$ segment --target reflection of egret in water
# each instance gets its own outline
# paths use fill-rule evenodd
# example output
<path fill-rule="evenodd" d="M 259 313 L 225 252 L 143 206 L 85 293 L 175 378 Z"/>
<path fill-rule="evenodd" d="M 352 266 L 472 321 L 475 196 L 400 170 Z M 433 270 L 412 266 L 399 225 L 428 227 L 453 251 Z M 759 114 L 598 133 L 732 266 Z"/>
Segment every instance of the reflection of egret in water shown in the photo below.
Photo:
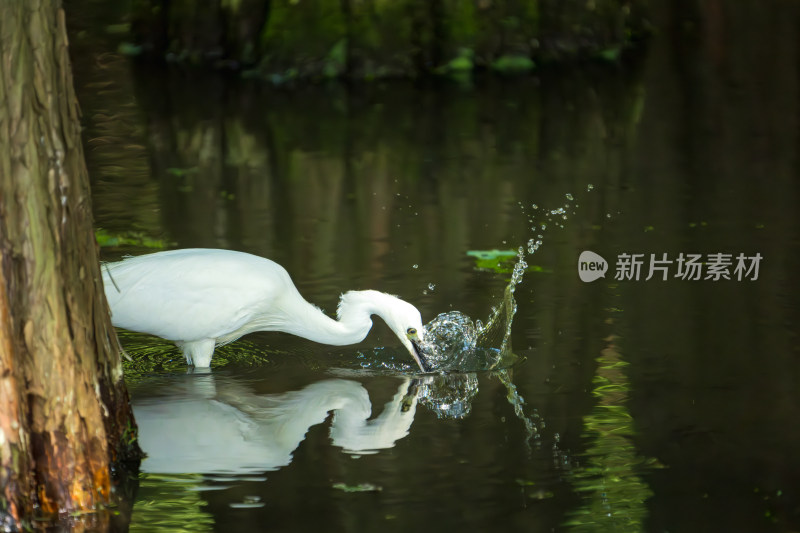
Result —
<path fill-rule="evenodd" d="M 437 417 L 447 419 L 459 419 L 468 416 L 471 410 L 473 398 L 477 395 L 479 382 L 476 373 L 450 373 L 448 374 L 439 374 L 432 376 L 425 376 L 422 380 L 419 393 L 419 402 L 435 412 Z"/>
<path fill-rule="evenodd" d="M 293 453 L 313 425 L 323 423 L 331 412 L 330 436 L 334 444 L 349 452 L 363 454 L 391 447 L 408 433 L 416 411 L 416 394 L 408 394 L 412 384 L 410 379 L 403 380 L 392 400 L 387 403 L 379 416 L 370 420 L 371 404 L 367 391 L 358 382 L 340 379 L 330 379 L 311 384 L 300 390 L 274 395 L 259 395 L 251 393 L 237 382 L 210 374 L 184 375 L 180 380 L 170 384 L 168 396 L 151 395 L 140 399 L 134 394 L 133 409 L 139 428 L 140 445 L 148 455 L 142 464 L 142 471 L 160 473 L 251 473 L 277 469 L 291 463 Z"/>

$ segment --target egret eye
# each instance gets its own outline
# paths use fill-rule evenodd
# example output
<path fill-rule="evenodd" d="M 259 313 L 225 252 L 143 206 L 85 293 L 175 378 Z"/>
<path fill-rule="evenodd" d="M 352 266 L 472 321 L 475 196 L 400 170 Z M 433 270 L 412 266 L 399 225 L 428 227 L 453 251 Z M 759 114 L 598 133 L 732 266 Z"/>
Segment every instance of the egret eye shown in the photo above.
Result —
<path fill-rule="evenodd" d="M 416 335 L 417 334 L 417 330 L 416 329 L 412 327 L 407 329 L 407 335 L 412 336 Z"/>

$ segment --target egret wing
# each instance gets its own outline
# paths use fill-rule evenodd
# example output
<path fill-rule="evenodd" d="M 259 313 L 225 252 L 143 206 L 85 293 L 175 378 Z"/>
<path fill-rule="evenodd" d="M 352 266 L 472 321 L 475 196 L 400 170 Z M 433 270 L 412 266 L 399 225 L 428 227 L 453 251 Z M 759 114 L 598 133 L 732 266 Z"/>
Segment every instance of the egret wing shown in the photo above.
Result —
<path fill-rule="evenodd" d="M 176 250 L 132 258 L 105 266 L 103 271 L 106 295 L 112 310 L 112 322 L 117 326 L 158 336 L 174 341 L 189 341 L 207 338 L 219 339 L 243 328 L 256 316 L 263 315 L 287 290 L 287 286 L 294 290 L 291 280 L 284 269 L 272 261 L 247 254 L 220 250 Z"/>

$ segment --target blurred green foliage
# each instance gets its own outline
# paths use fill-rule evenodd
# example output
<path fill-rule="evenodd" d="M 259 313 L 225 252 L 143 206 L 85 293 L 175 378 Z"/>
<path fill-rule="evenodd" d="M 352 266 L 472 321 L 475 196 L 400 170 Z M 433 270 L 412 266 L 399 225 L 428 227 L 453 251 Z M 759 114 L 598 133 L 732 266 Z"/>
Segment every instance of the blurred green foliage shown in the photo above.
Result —
<path fill-rule="evenodd" d="M 170 244 L 163 240 L 152 238 L 139 232 L 131 231 L 121 233 L 113 234 L 102 228 L 95 229 L 95 237 L 97 242 L 100 247 L 112 247 L 129 246 L 154 249 L 166 249 Z"/>

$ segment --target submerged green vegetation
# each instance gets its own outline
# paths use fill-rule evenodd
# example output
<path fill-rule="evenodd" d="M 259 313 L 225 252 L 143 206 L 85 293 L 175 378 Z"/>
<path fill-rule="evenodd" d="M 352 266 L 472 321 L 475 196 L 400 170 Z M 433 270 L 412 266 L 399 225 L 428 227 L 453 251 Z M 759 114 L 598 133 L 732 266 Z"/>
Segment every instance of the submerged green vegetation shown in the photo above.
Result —
<path fill-rule="evenodd" d="M 176 474 L 164 475 L 150 473 L 139 477 L 137 500 L 130 525 L 131 532 L 209 532 L 214 530 L 214 519 L 207 509 L 208 504 L 202 497 L 202 488 L 208 484 L 203 476 L 198 474 Z"/>
<path fill-rule="evenodd" d="M 179 348 L 173 342 L 153 336 L 118 329 L 117 332 L 124 350 L 135 356 L 124 358 L 122 362 L 126 381 L 130 384 L 157 373 L 184 373 L 187 369 L 187 364 Z M 271 356 L 278 352 L 270 352 L 257 344 L 246 339 L 240 339 L 234 343 L 219 347 L 215 351 L 212 367 L 221 367 L 232 364 L 242 367 L 248 367 L 269 364 L 272 360 Z M 283 358 L 288 355 L 282 354 Z"/>
<path fill-rule="evenodd" d="M 160 239 L 155 239 L 140 232 L 130 231 L 119 233 L 111 233 L 102 228 L 95 229 L 95 237 L 99 246 L 104 248 L 119 247 L 130 247 L 154 249 L 166 249 L 170 243 Z"/>
<path fill-rule="evenodd" d="M 332 488 L 347 493 L 372 492 L 380 492 L 384 489 L 380 486 L 369 483 L 361 483 L 354 485 L 350 485 L 340 482 L 332 484 Z"/>

